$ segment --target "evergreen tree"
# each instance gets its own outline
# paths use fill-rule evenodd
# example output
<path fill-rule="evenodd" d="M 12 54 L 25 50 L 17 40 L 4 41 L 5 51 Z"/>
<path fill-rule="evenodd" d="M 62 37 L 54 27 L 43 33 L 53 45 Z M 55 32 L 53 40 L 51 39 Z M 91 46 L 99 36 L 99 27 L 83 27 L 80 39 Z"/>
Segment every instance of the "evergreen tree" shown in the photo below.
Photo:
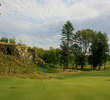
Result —
<path fill-rule="evenodd" d="M 91 50 L 91 52 L 90 61 L 93 66 L 93 69 L 96 69 L 97 66 L 99 66 L 99 71 L 101 68 L 102 64 L 103 64 L 107 61 L 107 57 L 109 50 L 108 46 L 108 42 L 107 35 L 106 34 L 102 34 L 102 32 L 98 32 L 95 36 L 92 41 Z"/>
<path fill-rule="evenodd" d="M 65 25 L 64 23 L 64 25 L 61 31 L 62 31 L 61 36 L 62 34 L 61 45 L 62 53 L 63 59 L 61 59 L 65 61 L 61 61 L 65 63 L 63 64 L 67 67 L 65 68 L 68 68 L 68 65 L 70 56 L 70 52 L 68 51 L 70 51 L 71 43 L 72 40 L 74 35 L 73 32 L 74 29 L 72 23 L 69 21 L 67 21 Z"/>

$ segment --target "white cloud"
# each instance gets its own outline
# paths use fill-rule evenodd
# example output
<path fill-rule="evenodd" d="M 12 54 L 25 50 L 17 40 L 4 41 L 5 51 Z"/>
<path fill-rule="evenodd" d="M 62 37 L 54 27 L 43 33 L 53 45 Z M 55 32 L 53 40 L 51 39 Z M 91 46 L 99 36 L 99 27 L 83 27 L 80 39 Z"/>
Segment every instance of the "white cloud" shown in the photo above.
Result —
<path fill-rule="evenodd" d="M 16 16 L 23 17 L 27 19 L 28 18 L 32 18 L 36 20 L 44 20 L 54 18 L 56 17 L 66 19 L 72 19 L 74 20 L 79 19 L 92 18 L 98 16 L 102 13 L 107 10 L 110 10 L 110 1 L 108 0 L 103 0 L 105 1 L 99 0 L 82 0 L 78 1 L 80 0 L 42 0 L 42 2 L 38 2 L 35 0 L 21 0 L 23 1 L 17 0 L 3 0 L 1 1 L 2 5 L 2 12 L 4 16 Z M 68 4 L 72 4 L 72 5 L 68 6 Z M 73 2 L 74 2 L 73 5 L 72 2 Z"/>
<path fill-rule="evenodd" d="M 0 0 L 0 1 L 2 5 L 0 10 L 2 14 L 0 17 L 0 29 L 2 33 L 0 36 L 4 36 L 4 34 L 11 37 L 12 36 L 16 36 L 14 37 L 23 39 L 23 41 L 29 45 L 35 45 L 39 47 L 42 47 L 47 48 L 50 46 L 52 46 L 57 47 L 59 43 L 59 36 L 62 26 L 66 20 L 70 19 L 73 23 L 74 24 L 81 26 L 81 28 L 87 28 L 92 27 L 96 29 L 97 30 L 102 28 L 99 27 L 101 26 L 105 26 L 102 29 L 104 31 L 108 30 L 109 25 L 110 27 L 109 21 L 110 14 L 109 16 L 110 10 L 110 0 L 64 0 Z"/>

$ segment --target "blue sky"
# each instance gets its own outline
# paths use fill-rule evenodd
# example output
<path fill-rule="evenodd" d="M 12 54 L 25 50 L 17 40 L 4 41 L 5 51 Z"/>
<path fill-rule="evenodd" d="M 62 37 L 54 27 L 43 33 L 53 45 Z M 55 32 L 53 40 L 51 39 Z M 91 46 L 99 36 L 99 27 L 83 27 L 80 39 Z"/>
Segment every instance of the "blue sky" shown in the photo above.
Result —
<path fill-rule="evenodd" d="M 110 36 L 110 0 L 0 0 L 0 2 L 2 5 L 0 9 L 1 14 L 0 19 L 0 37 L 6 36 L 7 37 L 14 37 L 18 40 L 20 39 L 29 46 L 34 46 L 41 47 L 47 49 L 51 46 L 55 47 L 55 48 L 59 47 L 61 35 L 60 35 L 63 24 L 68 20 L 69 20 L 73 23 L 73 27 L 75 28 L 74 32 L 78 30 L 90 28 L 95 30 L 98 31 L 106 32 L 108 35 L 109 38 Z"/>

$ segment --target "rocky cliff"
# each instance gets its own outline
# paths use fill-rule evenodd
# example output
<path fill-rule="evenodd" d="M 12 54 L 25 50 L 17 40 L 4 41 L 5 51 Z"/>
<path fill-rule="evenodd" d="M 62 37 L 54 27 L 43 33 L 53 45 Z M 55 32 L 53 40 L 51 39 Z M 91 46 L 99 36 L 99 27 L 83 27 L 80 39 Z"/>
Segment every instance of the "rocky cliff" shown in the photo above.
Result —
<path fill-rule="evenodd" d="M 25 59 L 36 60 L 37 59 L 37 55 L 34 50 L 29 48 L 26 46 L 22 46 L 10 43 L 8 43 L 0 42 L 0 53 L 8 55 L 11 55 L 24 58 Z"/>

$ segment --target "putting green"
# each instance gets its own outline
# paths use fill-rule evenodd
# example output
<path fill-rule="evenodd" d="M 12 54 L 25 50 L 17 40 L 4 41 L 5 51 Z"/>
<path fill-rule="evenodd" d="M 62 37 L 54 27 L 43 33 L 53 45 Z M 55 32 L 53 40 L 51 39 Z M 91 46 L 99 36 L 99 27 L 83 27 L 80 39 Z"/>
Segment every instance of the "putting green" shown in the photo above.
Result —
<path fill-rule="evenodd" d="M 63 79 L 45 80 L 44 83 L 45 84 L 43 87 L 43 80 L 33 79 L 26 79 L 8 78 L 0 78 L 0 100 L 110 100 L 110 78 L 108 73 L 107 75 L 105 74 L 109 72 L 84 72 L 85 73 L 74 75 L 70 74 L 72 75 L 65 74 L 67 75 L 59 75 L 61 74 L 57 75 L 64 78 Z M 103 75 L 101 74 L 103 73 Z M 98 73 L 100 74 L 97 74 Z"/>

